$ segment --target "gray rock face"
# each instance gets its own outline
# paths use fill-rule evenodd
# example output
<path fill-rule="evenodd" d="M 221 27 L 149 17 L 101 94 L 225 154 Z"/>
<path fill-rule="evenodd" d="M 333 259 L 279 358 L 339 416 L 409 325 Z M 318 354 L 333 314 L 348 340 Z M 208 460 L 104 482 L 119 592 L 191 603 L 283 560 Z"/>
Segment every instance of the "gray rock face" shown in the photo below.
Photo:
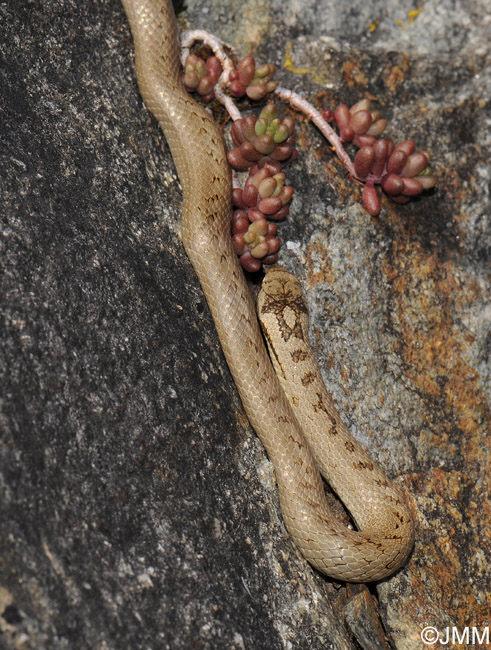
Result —
<path fill-rule="evenodd" d="M 178 238 L 180 189 L 165 140 L 137 94 L 129 29 L 119 2 L 90 3 L 13 0 L 1 3 L 1 190 L 0 287 L 2 326 L 0 357 L 0 647 L 10 649 L 358 648 L 354 633 L 365 648 L 421 649 L 420 631 L 428 624 L 441 630 L 485 625 L 489 609 L 489 549 L 484 545 L 489 506 L 485 469 L 490 464 L 485 441 L 489 389 L 486 257 L 489 246 L 489 16 L 483 3 L 429 2 L 413 12 L 395 2 L 272 2 L 190 3 L 184 16 L 190 26 L 209 29 L 245 53 L 278 64 L 278 80 L 324 107 L 373 95 L 390 124 L 386 134 L 398 141 L 410 136 L 431 152 L 440 185 L 427 196 L 402 207 L 384 199 L 380 217 L 370 218 L 360 205 L 359 191 L 311 125 L 299 117 L 299 160 L 286 170 L 296 192 L 291 214 L 281 227 L 282 261 L 301 277 L 311 306 L 312 338 L 330 388 L 351 431 L 410 493 L 417 525 L 416 547 L 407 567 L 375 589 L 387 640 L 365 612 L 374 605 L 365 588 L 340 587 L 313 571 L 297 553 L 282 524 L 271 466 L 245 417 L 226 366 L 203 295 Z"/>

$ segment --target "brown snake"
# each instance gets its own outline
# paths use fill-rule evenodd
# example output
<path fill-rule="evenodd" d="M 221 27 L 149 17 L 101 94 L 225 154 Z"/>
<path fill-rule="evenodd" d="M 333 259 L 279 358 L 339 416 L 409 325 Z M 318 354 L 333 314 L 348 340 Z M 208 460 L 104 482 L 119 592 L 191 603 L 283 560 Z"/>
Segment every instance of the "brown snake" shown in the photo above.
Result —
<path fill-rule="evenodd" d="M 283 516 L 287 528 L 304 557 L 323 573 L 338 580 L 360 582 L 382 579 L 395 571 L 406 559 L 413 545 L 414 536 L 412 519 L 403 495 L 372 462 L 367 454 L 351 437 L 340 421 L 332 403 L 319 379 L 319 372 L 306 347 L 306 311 L 298 284 L 284 269 L 275 269 L 267 275 L 260 299 L 264 321 L 271 321 L 268 337 L 273 346 L 272 357 L 279 373 L 284 390 L 272 366 L 261 335 L 252 298 L 232 246 L 230 232 L 231 182 L 222 135 L 209 114 L 188 95 L 182 86 L 177 29 L 170 0 L 122 0 L 134 40 L 138 85 L 146 106 L 158 120 L 170 147 L 183 190 L 182 217 L 182 240 L 205 293 L 224 353 L 250 422 L 258 434 L 275 468 Z M 318 466 L 347 506 L 361 532 L 351 530 L 338 522 L 328 508 Z M 287 339 L 283 352 L 274 342 Z M 314 425 L 312 435 L 306 426 L 310 421 Z M 296 405 L 300 397 L 307 397 L 303 405 Z M 293 293 L 293 301 L 287 304 L 284 299 Z M 294 407 L 294 413 L 284 391 L 288 393 Z M 313 454 L 321 454 L 316 463 Z"/>

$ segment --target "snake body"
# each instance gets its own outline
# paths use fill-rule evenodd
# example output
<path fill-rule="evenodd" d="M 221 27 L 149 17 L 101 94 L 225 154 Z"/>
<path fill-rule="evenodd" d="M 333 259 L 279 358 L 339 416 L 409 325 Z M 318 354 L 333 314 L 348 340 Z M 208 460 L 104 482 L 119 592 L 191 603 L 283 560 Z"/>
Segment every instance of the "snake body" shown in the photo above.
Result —
<path fill-rule="evenodd" d="M 367 455 L 351 438 L 340 423 L 331 405 L 326 409 L 330 430 L 327 460 L 321 462 L 322 470 L 343 497 L 362 532 L 349 530 L 335 519 L 326 503 L 323 485 L 311 448 L 304 435 L 271 363 L 261 335 L 253 301 L 232 246 L 230 234 L 231 182 L 222 135 L 209 114 L 188 95 L 182 86 L 177 28 L 170 0 L 122 0 L 134 40 L 137 79 L 141 95 L 147 107 L 159 122 L 171 150 L 183 191 L 181 234 L 184 246 L 201 284 L 213 317 L 222 348 L 248 417 L 274 465 L 283 516 L 287 528 L 297 546 L 308 561 L 328 576 L 344 581 L 363 582 L 384 578 L 394 572 L 407 558 L 413 543 L 413 523 L 402 493 L 373 464 Z M 275 314 L 277 338 L 282 339 L 281 324 L 288 321 L 288 306 L 281 312 L 269 310 Z M 316 411 L 310 400 L 304 408 L 312 415 Z M 271 284 L 265 289 L 266 305 L 272 293 Z M 372 518 L 363 514 L 372 507 L 375 514 Z M 281 361 L 282 366 L 295 364 L 290 355 L 290 362 Z M 355 450 L 347 454 L 346 445 L 352 445 Z"/>

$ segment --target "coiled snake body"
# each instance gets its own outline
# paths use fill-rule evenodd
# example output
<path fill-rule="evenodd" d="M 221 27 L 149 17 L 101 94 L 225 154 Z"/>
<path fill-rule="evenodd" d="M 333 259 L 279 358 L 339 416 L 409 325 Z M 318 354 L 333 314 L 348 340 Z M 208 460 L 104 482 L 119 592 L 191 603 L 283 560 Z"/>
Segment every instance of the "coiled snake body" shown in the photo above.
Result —
<path fill-rule="evenodd" d="M 362 582 L 384 578 L 394 572 L 406 559 L 413 545 L 413 523 L 402 492 L 389 481 L 351 437 L 340 421 L 319 378 L 319 372 L 308 350 L 306 336 L 306 312 L 298 285 L 292 276 L 280 268 L 267 274 L 260 301 L 264 319 L 271 329 L 267 336 L 272 347 L 272 356 L 285 390 L 281 387 L 263 342 L 252 299 L 231 243 L 230 231 L 231 181 L 222 136 L 208 113 L 191 99 L 182 87 L 176 24 L 170 0 L 121 0 L 130 24 L 135 46 L 137 78 L 141 95 L 147 107 L 159 121 L 171 150 L 183 190 L 182 217 L 182 240 L 205 293 L 225 356 L 249 419 L 265 447 L 275 469 L 284 521 L 289 532 L 305 558 L 325 574 L 339 580 Z M 348 507 L 361 532 L 350 530 L 336 520 L 327 506 L 318 466 Z M 313 433 L 301 432 L 306 423 L 313 423 Z M 290 346 L 283 350 L 275 344 L 283 339 Z M 311 450 L 321 455 L 317 465 Z M 284 392 L 289 392 L 295 414 Z M 284 302 L 293 292 L 293 302 Z M 311 436 L 308 444 L 304 435 Z"/>

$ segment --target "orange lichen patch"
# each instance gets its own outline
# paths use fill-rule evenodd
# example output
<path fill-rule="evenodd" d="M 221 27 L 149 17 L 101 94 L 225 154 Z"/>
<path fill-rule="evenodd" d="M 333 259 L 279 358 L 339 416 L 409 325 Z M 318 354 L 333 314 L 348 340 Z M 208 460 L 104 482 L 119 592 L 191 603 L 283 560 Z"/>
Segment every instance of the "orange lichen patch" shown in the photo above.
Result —
<path fill-rule="evenodd" d="M 341 206 L 346 204 L 347 201 L 352 201 L 353 203 L 357 203 L 361 201 L 361 185 L 349 178 L 344 167 L 337 158 L 330 156 L 328 160 L 325 163 L 325 168 L 329 177 L 335 185 L 337 204 Z"/>
<path fill-rule="evenodd" d="M 376 20 L 369 24 L 369 30 L 371 33 L 375 31 L 379 25 L 380 23 L 380 19 L 376 19 Z"/>
<path fill-rule="evenodd" d="M 408 26 L 414 23 L 416 19 L 422 11 L 422 6 L 417 9 L 411 10 L 407 12 L 407 16 L 408 20 L 406 22 L 402 20 L 398 20 L 394 23 L 399 26 L 404 30 L 408 28 Z"/>
<path fill-rule="evenodd" d="M 419 534 L 413 558 L 414 570 L 410 572 L 415 594 L 422 594 L 410 605 L 416 621 L 420 619 L 420 609 L 429 598 L 451 617 L 456 625 L 467 625 L 471 614 L 474 626 L 483 623 L 488 603 L 483 604 L 482 587 L 487 568 L 485 548 L 488 543 L 485 521 L 489 521 L 489 502 L 485 484 L 487 452 L 482 432 L 489 421 L 489 408 L 480 385 L 478 372 L 469 362 L 469 347 L 474 344 L 474 336 L 461 322 L 462 316 L 482 303 L 481 289 L 476 281 L 457 269 L 452 261 L 443 260 L 435 249 L 426 249 L 411 236 L 410 220 L 406 220 L 400 227 L 399 239 L 394 242 L 391 260 L 383 265 L 383 271 L 392 288 L 391 295 L 394 307 L 393 323 L 400 340 L 399 355 L 403 361 L 405 375 L 429 406 L 420 419 L 424 423 L 418 439 L 419 454 L 431 465 L 431 458 L 438 458 L 442 466 L 406 478 L 408 490 L 418 504 L 415 513 Z M 470 572 L 475 580 L 467 580 Z"/>
<path fill-rule="evenodd" d="M 368 79 L 364 72 L 363 72 L 359 63 L 351 60 L 344 63 L 342 70 L 343 77 L 348 86 L 352 87 L 356 84 L 361 85 L 365 87 L 368 85 Z"/>
<path fill-rule="evenodd" d="M 391 280 L 397 305 L 398 322 L 401 332 L 401 354 L 406 366 L 406 375 L 418 389 L 431 397 L 441 399 L 445 405 L 446 419 L 451 420 L 467 435 L 478 434 L 487 410 L 485 398 L 479 386 L 477 372 L 466 362 L 464 353 L 468 346 L 468 332 L 460 329 L 453 323 L 453 313 L 460 313 L 476 299 L 477 284 L 473 286 L 474 291 L 460 286 L 451 262 L 442 263 L 437 254 L 425 252 L 418 243 L 405 240 L 395 244 L 393 263 L 384 265 L 386 276 Z"/>
<path fill-rule="evenodd" d="M 453 168 L 445 169 L 445 178 L 442 180 L 445 184 L 445 190 L 450 193 L 451 198 L 457 198 L 459 195 L 461 184 L 461 178 L 458 170 Z"/>
<path fill-rule="evenodd" d="M 460 497 L 464 489 L 470 485 L 472 479 L 463 472 L 450 471 L 446 471 L 440 468 L 433 468 L 427 476 L 427 481 L 424 485 L 426 490 L 428 490 L 432 498 L 440 496 L 440 499 L 436 498 L 435 503 L 441 505 L 447 503 L 448 498 L 457 501 Z"/>
<path fill-rule="evenodd" d="M 421 11 L 421 9 L 416 9 L 418 10 L 412 10 L 408 12 L 408 16 L 410 24 L 411 23 L 413 23 Z"/>
<path fill-rule="evenodd" d="M 450 439 L 450 433 L 451 432 L 442 427 L 436 432 L 426 428 L 422 429 L 419 434 L 419 442 L 424 449 L 438 448 L 440 451 L 453 456 L 458 453 L 458 448 L 454 441 Z M 430 421 L 430 416 L 426 415 L 426 420 Z"/>
<path fill-rule="evenodd" d="M 394 93 L 405 79 L 409 70 L 409 57 L 402 55 L 398 64 L 387 66 L 384 71 L 382 77 L 383 80 L 388 89 Z"/>
<path fill-rule="evenodd" d="M 349 378 L 349 374 L 346 368 L 342 366 L 341 371 L 341 375 L 345 383 L 348 383 L 350 376 Z"/>
<path fill-rule="evenodd" d="M 481 567 L 473 558 L 483 554 L 484 540 L 479 538 L 479 525 L 474 524 L 473 517 L 469 518 L 469 507 L 464 505 L 462 496 L 474 486 L 474 480 L 465 473 L 434 468 L 425 474 L 414 474 L 406 479 L 408 489 L 420 505 L 415 514 L 420 533 L 412 561 L 418 565 L 418 569 L 410 572 L 414 597 L 409 602 L 415 620 L 421 620 L 421 608 L 427 607 L 429 602 L 438 603 L 438 607 L 453 619 L 455 625 L 467 625 L 471 614 L 475 626 L 484 624 L 489 611 L 489 602 L 484 602 L 478 584 L 487 571 L 485 556 Z M 475 581 L 468 581 L 469 567 L 463 566 L 469 557 Z M 456 597 L 455 584 L 459 584 L 459 597 Z M 480 510 L 481 519 L 485 514 Z"/>
<path fill-rule="evenodd" d="M 308 275 L 310 279 L 309 286 L 314 286 L 321 282 L 326 282 L 329 284 L 334 284 L 334 279 L 332 267 L 328 254 L 328 248 L 320 242 L 318 241 L 307 246 L 305 253 L 305 259 L 309 271 Z"/>

